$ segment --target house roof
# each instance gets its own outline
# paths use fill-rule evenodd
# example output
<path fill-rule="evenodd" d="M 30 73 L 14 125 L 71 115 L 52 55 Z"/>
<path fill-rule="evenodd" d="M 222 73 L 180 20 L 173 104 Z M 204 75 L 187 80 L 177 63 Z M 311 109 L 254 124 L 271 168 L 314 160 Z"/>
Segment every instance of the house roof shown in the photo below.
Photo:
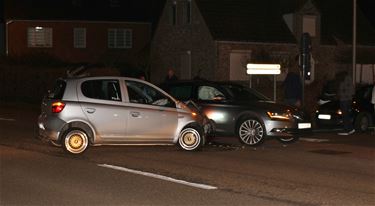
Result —
<path fill-rule="evenodd" d="M 119 0 L 42 0 L 5 0 L 5 19 L 39 20 L 73 20 L 96 21 L 142 22 L 154 22 L 160 14 L 165 1 L 166 0 L 155 0 L 151 1 L 147 0 L 127 0 L 125 1 Z"/>
<path fill-rule="evenodd" d="M 282 15 L 287 7 L 282 0 L 262 0 L 258 1 L 240 0 L 196 0 L 199 9 L 212 35 L 215 40 L 232 41 L 248 41 L 263 42 L 286 43 L 295 43 L 296 39 L 283 20 Z"/>
<path fill-rule="evenodd" d="M 329 45 L 336 44 L 337 40 L 344 42 L 346 44 L 352 44 L 353 34 L 353 0 L 314 0 L 315 5 L 321 14 L 321 38 L 322 44 L 327 44 Z M 357 9 L 357 43 L 361 45 L 368 45 L 375 46 L 375 31 L 374 22 L 371 22 L 371 16 L 366 16 L 364 12 L 370 4 L 363 0 L 364 1 L 359 1 L 360 3 Z"/>
<path fill-rule="evenodd" d="M 260 42 L 283 43 L 296 43 L 300 37 L 295 37 L 286 24 L 283 19 L 283 14 L 297 13 L 308 0 L 261 0 L 257 1 L 241 0 L 196 0 L 199 9 L 212 35 L 215 40 L 230 41 Z M 321 43 L 327 45 L 332 45 L 337 44 L 337 40 L 344 42 L 346 44 L 351 44 L 352 40 L 352 0 L 311 0 L 321 15 Z M 375 45 L 375 29 L 369 20 L 369 16 L 364 14 L 363 10 L 368 10 L 369 4 L 373 5 L 375 1 L 369 0 L 358 0 L 360 8 L 357 11 L 357 38 L 358 44 L 367 45 Z"/>

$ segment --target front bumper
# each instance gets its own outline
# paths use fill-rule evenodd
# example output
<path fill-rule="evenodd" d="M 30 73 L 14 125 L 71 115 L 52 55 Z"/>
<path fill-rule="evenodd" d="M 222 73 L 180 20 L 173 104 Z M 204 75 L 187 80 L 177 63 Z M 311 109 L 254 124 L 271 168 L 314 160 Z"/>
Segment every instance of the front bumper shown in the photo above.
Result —
<path fill-rule="evenodd" d="M 270 120 L 265 122 L 265 124 L 267 132 L 267 136 L 276 137 L 280 137 L 297 136 L 302 136 L 310 134 L 312 131 L 312 126 L 311 122 L 305 121 L 301 121 L 297 122 L 287 121 Z"/>

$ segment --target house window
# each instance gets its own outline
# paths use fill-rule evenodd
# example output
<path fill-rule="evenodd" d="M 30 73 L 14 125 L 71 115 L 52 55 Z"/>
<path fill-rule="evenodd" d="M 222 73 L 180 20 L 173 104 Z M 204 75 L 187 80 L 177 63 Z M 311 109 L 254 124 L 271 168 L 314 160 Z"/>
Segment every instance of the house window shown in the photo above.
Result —
<path fill-rule="evenodd" d="M 169 14 L 170 20 L 170 24 L 175 25 L 177 24 L 177 3 L 178 2 L 174 1 L 170 9 L 170 16 Z"/>
<path fill-rule="evenodd" d="M 109 29 L 108 32 L 108 48 L 117 48 L 121 49 L 126 48 L 132 48 L 132 30 L 130 29 Z"/>
<path fill-rule="evenodd" d="M 120 1 L 118 0 L 109 0 L 109 6 L 112 8 L 116 8 L 120 7 Z"/>
<path fill-rule="evenodd" d="M 188 1 L 184 2 L 183 15 L 183 22 L 186 24 L 190 24 L 191 22 L 191 0 L 186 0 Z"/>
<path fill-rule="evenodd" d="M 81 7 L 82 5 L 82 0 L 72 0 L 72 3 L 73 7 Z"/>
<path fill-rule="evenodd" d="M 86 48 L 86 28 L 74 28 L 74 48 Z"/>
<path fill-rule="evenodd" d="M 52 46 L 52 28 L 40 27 L 29 27 L 27 31 L 27 35 L 28 47 L 42 47 L 51 48 Z"/>
<path fill-rule="evenodd" d="M 309 33 L 311 37 L 315 37 L 316 35 L 316 16 L 306 15 L 304 16 L 303 17 L 303 33 Z"/>

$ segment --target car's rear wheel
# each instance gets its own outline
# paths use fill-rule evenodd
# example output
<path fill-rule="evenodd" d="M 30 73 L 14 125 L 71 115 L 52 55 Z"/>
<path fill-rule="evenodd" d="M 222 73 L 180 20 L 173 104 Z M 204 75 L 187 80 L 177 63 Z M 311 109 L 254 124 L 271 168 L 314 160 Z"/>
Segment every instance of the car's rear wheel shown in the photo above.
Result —
<path fill-rule="evenodd" d="M 204 141 L 201 135 L 197 129 L 190 127 L 182 130 L 179 136 L 179 144 L 182 149 L 190 151 L 197 150 L 200 148 Z"/>
<path fill-rule="evenodd" d="M 247 145 L 252 146 L 256 146 L 262 144 L 264 140 L 265 136 L 265 131 L 264 127 L 260 121 L 255 118 L 249 117 L 243 119 L 238 126 L 237 130 L 237 134 L 241 142 Z"/>
<path fill-rule="evenodd" d="M 369 126 L 371 122 L 370 116 L 368 114 L 364 113 L 359 113 L 356 118 L 355 121 L 354 125 L 356 130 L 361 131 L 359 132 L 363 132 L 367 131 Z"/>
<path fill-rule="evenodd" d="M 89 140 L 87 135 L 83 130 L 76 128 L 72 128 L 66 132 L 63 138 L 62 144 L 65 151 L 72 154 L 80 154 L 84 152 L 87 148 L 89 144 Z"/>

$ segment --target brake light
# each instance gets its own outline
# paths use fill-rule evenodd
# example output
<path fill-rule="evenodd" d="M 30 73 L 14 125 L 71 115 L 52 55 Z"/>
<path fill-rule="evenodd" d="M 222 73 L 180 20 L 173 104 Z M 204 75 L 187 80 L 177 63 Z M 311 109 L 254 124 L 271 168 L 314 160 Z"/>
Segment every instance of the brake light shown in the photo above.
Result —
<path fill-rule="evenodd" d="M 65 105 L 65 103 L 61 102 L 55 102 L 53 103 L 52 104 L 52 112 L 55 113 L 59 113 L 64 109 Z"/>

